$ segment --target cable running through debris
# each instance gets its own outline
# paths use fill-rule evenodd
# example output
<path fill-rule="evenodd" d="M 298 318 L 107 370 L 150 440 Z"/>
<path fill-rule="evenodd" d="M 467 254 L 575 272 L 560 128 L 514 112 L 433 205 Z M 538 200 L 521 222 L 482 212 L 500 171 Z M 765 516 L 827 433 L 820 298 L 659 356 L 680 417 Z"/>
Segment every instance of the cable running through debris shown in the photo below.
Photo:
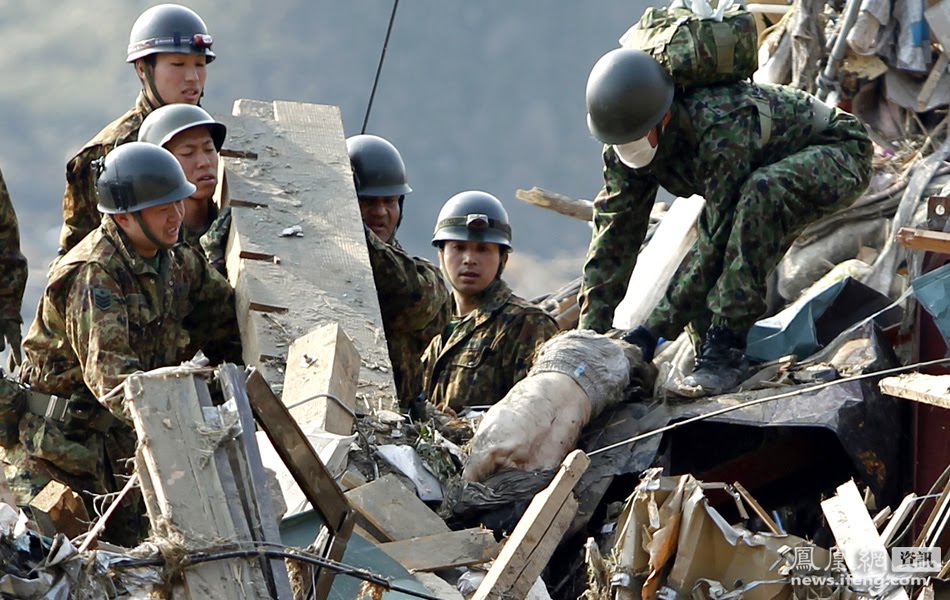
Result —
<path fill-rule="evenodd" d="M 929 361 L 916 363 L 899 367 L 852 376 L 785 393 L 753 400 L 716 410 L 646 432 L 587 453 L 591 456 L 642 440 L 689 424 L 752 406 L 781 399 L 789 398 L 811 392 L 819 391 L 839 384 L 899 373 L 906 371 L 950 362 L 950 357 L 946 357 Z"/>
<path fill-rule="evenodd" d="M 369 117 L 373 104 L 379 81 L 393 26 L 399 2 L 399 0 L 394 0 L 393 7 L 388 26 L 373 85 L 366 112 L 360 133 L 365 135 Z"/>
<path fill-rule="evenodd" d="M 438 597 L 393 584 L 390 580 L 360 568 L 330 560 L 305 551 L 276 544 L 261 543 L 259 547 L 249 549 L 225 550 L 214 552 L 193 552 L 182 558 L 181 565 L 186 566 L 221 560 L 237 558 L 256 558 L 261 557 L 294 560 L 329 569 L 339 574 L 348 576 L 380 586 L 387 590 L 401 593 L 426 600 L 442 600 Z M 163 558 L 152 558 L 148 559 L 131 559 L 111 563 L 110 568 L 128 569 L 146 566 L 162 566 L 165 562 Z M 267 548 L 263 546 L 271 546 L 276 548 Z"/>

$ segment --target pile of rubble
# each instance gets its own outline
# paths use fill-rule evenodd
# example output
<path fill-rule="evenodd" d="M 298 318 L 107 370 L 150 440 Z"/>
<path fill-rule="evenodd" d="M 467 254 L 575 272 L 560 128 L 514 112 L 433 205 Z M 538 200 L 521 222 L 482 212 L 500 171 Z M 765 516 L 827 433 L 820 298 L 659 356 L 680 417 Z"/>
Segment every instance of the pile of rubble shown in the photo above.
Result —
<path fill-rule="evenodd" d="M 872 186 L 853 205 L 809 227 L 790 249 L 769 283 L 770 313 L 750 334 L 750 349 L 760 368 L 734 394 L 704 399 L 682 382 L 692 367 L 694 344 L 688 333 L 664 344 L 650 364 L 620 340 L 577 333 L 554 338 L 542 351 L 543 364 L 498 404 L 451 417 L 422 409 L 403 416 L 386 405 L 385 341 L 353 311 L 373 305 L 372 289 L 351 306 L 341 292 L 279 296 L 266 266 L 296 264 L 302 283 L 311 266 L 294 247 L 258 248 L 254 228 L 271 223 L 249 182 L 271 171 L 230 163 L 231 186 L 242 193 L 235 220 L 238 233 L 230 261 L 251 261 L 236 272 L 246 353 L 258 370 L 190 365 L 132 376 L 123 388 L 139 438 L 135 476 L 109 506 L 141 492 L 152 524 L 152 537 L 134 550 L 111 546 L 97 538 L 112 514 L 108 507 L 91 517 L 72 490 L 52 484 L 21 514 L 0 484 L 0 595 L 4 598 L 194 597 L 325 598 L 611 598 L 929 598 L 946 591 L 950 474 L 946 441 L 935 443 L 936 455 L 909 456 L 925 421 L 948 423 L 950 381 L 913 372 L 947 361 L 924 351 L 921 340 L 936 331 L 942 353 L 950 336 L 950 267 L 941 267 L 950 251 L 950 79 L 946 76 L 950 38 L 950 0 L 933 3 L 850 0 L 843 5 L 803 0 L 753 5 L 762 39 L 757 81 L 798 86 L 851 110 L 868 125 L 876 148 Z M 614 324 L 623 329 L 641 324 L 690 248 L 698 210 L 691 198 L 655 206 L 642 257 L 631 280 L 658 283 L 631 288 Z M 319 295 L 327 308 L 317 316 L 344 315 L 361 348 L 336 324 L 304 335 L 303 323 L 279 320 Z M 237 115 L 249 133 L 274 120 L 296 135 L 313 121 L 245 101 Z M 536 300 L 567 331 L 577 326 L 579 280 Z M 591 204 L 533 188 L 517 197 L 589 222 Z M 528 414 L 547 420 L 545 429 L 524 426 Z M 353 214 L 353 248 L 362 243 L 362 228 Z M 360 364 L 372 371 L 372 381 L 359 381 Z M 917 468 L 926 458 L 930 476 Z"/>

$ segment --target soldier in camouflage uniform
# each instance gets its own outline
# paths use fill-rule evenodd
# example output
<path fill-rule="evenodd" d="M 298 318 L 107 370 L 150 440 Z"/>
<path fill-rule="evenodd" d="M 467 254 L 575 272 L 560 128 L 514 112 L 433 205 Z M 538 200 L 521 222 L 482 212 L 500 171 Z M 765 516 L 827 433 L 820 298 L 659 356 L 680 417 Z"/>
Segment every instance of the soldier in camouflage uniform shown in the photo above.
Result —
<path fill-rule="evenodd" d="M 211 359 L 236 360 L 240 354 L 232 288 L 192 247 L 178 243 L 184 200 L 195 190 L 172 155 L 161 147 L 133 141 L 109 153 L 98 181 L 99 209 L 107 215 L 98 227 L 55 265 L 24 347 L 26 357 L 20 379 L 38 393 L 55 395 L 38 408 L 33 401 L 20 419 L 18 440 L 0 449 L 0 458 L 19 504 L 24 504 L 52 478 L 59 481 L 88 496 L 116 491 L 130 472 L 135 440 L 120 393 L 98 402 L 132 373 L 180 363 L 191 358 L 198 349 L 204 349 Z M 109 539 L 125 544 L 135 543 L 144 530 L 139 511 L 133 509 L 117 520 Z M 64 400 L 64 411 L 50 410 L 59 400 Z"/>
<path fill-rule="evenodd" d="M 28 275 L 27 262 L 20 250 L 20 239 L 17 219 L 11 199 L 1 173 L 0 175 L 0 303 L 0 352 L 8 344 L 10 348 L 11 368 L 19 364 L 21 355 L 20 347 L 21 341 L 21 305 Z"/>
<path fill-rule="evenodd" d="M 356 135 L 346 140 L 369 251 L 398 397 L 402 407 L 406 407 L 419 396 L 422 389 L 422 374 L 421 357 L 430 340 L 438 334 L 451 318 L 451 297 L 438 268 L 425 259 L 409 255 L 400 245 L 395 235 L 402 218 L 405 195 L 410 192 L 404 163 L 398 150 L 387 140 L 373 135 Z"/>
<path fill-rule="evenodd" d="M 211 50 L 212 40 L 204 23 L 198 15 L 186 7 L 172 4 L 162 4 L 148 9 L 139 16 L 132 28 L 126 61 L 133 64 L 143 87 L 132 109 L 108 125 L 91 140 L 67 163 L 66 172 L 67 185 L 63 202 L 64 223 L 60 237 L 60 256 L 68 251 L 99 225 L 100 215 L 96 207 L 95 172 L 91 164 L 119 145 L 135 140 L 144 118 L 157 107 L 173 103 L 198 104 L 203 94 L 206 76 L 206 65 L 214 60 L 215 55 Z"/>
<path fill-rule="evenodd" d="M 758 85 L 746 82 L 676 91 L 666 72 L 651 56 L 637 50 L 617 49 L 602 57 L 592 70 L 587 87 L 588 123 L 592 134 L 604 143 L 604 187 L 594 202 L 594 231 L 587 256 L 580 298 L 580 327 L 603 332 L 611 327 L 614 309 L 623 297 L 648 225 L 649 214 L 659 186 L 679 196 L 701 195 L 707 200 L 699 221 L 699 238 L 690 260 L 683 266 L 646 324 L 626 336 L 652 356 L 658 337 L 675 338 L 689 323 L 705 334 L 695 370 L 686 383 L 718 394 L 739 384 L 746 368 L 745 337 L 749 327 L 764 313 L 766 277 L 801 230 L 817 219 L 853 202 L 869 182 L 872 147 L 863 125 L 849 113 L 829 108 L 807 93 L 789 87 Z"/>
<path fill-rule="evenodd" d="M 212 118 L 202 107 L 181 103 L 167 105 L 156 109 L 144 118 L 137 140 L 161 146 L 170 151 L 180 163 L 189 181 L 197 187 L 196 192 L 185 201 L 185 213 L 182 229 L 184 242 L 203 252 L 210 263 L 221 273 L 225 274 L 225 252 L 230 226 L 230 206 L 219 212 L 213 196 L 217 188 L 218 156 L 227 134 L 226 126 Z"/>
<path fill-rule="evenodd" d="M 539 308 L 513 294 L 501 277 L 511 246 L 511 232 L 507 213 L 498 198 L 484 192 L 468 191 L 453 196 L 441 209 L 432 242 L 439 248 L 440 261 L 452 285 L 457 317 L 431 342 L 424 355 L 425 389 L 428 399 L 439 408 L 456 412 L 466 407 L 490 405 L 502 399 L 516 382 L 527 376 L 537 350 L 559 331 L 554 319 Z"/>

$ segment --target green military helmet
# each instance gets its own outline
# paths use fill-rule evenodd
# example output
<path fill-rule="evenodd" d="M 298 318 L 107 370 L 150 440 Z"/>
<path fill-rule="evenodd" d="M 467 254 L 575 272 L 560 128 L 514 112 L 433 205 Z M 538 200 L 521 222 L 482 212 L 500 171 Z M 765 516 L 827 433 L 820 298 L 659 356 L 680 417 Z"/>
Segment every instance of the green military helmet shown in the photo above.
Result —
<path fill-rule="evenodd" d="M 660 64 L 651 55 L 639 50 L 622 48 L 610 51 L 599 59 L 591 70 L 586 87 L 586 99 L 588 127 L 592 135 L 605 144 L 622 145 L 643 137 L 662 120 L 672 103 L 675 84 Z"/>
<path fill-rule="evenodd" d="M 352 166 L 358 196 L 371 197 L 402 196 L 412 191 L 407 182 L 406 168 L 399 151 L 386 139 L 371 134 L 362 134 L 346 138 L 347 150 Z"/>
<path fill-rule="evenodd" d="M 177 159 L 167 150 L 159 146 L 143 142 L 131 142 L 118 146 L 97 163 L 100 170 L 97 181 L 98 211 L 108 214 L 135 213 L 144 209 L 183 200 L 195 192 L 197 187 L 188 181 Z"/>
<path fill-rule="evenodd" d="M 140 58 L 159 53 L 203 54 L 209 64 L 217 57 L 211 49 L 213 40 L 204 22 L 197 13 L 186 7 L 175 4 L 161 4 L 152 7 L 143 12 L 133 24 L 128 47 L 127 62 L 133 62 Z"/>
<path fill-rule="evenodd" d="M 447 241 L 470 241 L 494 243 L 510 250 L 512 236 L 508 215 L 500 200 L 491 194 L 481 191 L 464 191 L 453 196 L 444 204 L 439 214 L 432 240 L 433 246 L 438 246 Z"/>
<path fill-rule="evenodd" d="M 176 135 L 193 127 L 204 126 L 208 128 L 216 150 L 220 152 L 226 137 L 227 129 L 225 125 L 215 120 L 209 113 L 199 106 L 183 103 L 177 103 L 159 107 L 153 111 L 144 119 L 138 135 L 138 141 L 163 146 L 167 143 Z"/>

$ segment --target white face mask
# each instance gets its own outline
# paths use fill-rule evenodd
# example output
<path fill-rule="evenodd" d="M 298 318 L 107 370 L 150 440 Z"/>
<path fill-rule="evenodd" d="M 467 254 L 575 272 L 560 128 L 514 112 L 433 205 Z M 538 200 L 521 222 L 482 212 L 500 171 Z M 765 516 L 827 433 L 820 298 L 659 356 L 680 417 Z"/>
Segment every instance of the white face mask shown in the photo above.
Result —
<path fill-rule="evenodd" d="M 649 141 L 647 136 L 622 145 L 614 145 L 613 148 L 620 161 L 631 168 L 637 169 L 645 167 L 651 163 L 656 153 L 658 146 L 652 146 Z"/>

